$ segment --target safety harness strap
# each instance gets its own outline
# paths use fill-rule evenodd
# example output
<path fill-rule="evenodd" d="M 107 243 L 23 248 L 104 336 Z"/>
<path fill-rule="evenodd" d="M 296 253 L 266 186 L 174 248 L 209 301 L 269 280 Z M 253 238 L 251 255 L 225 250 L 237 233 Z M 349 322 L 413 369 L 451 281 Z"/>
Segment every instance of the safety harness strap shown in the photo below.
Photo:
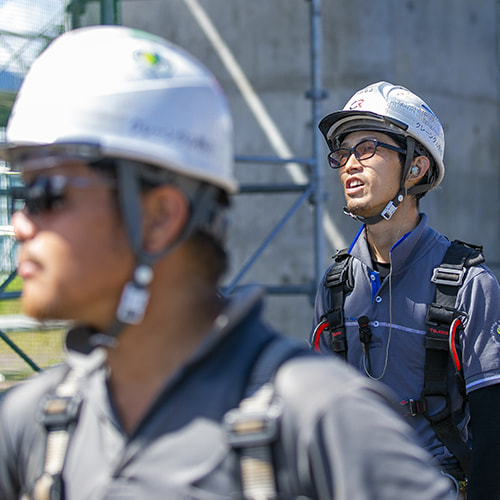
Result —
<path fill-rule="evenodd" d="M 434 269 L 431 281 L 436 284 L 435 300 L 428 308 L 426 322 L 427 330 L 425 340 L 426 353 L 424 375 L 424 385 L 419 406 L 423 414 L 430 422 L 437 436 L 458 460 L 465 478 L 469 466 L 470 449 L 461 437 L 453 418 L 450 399 L 447 388 L 449 355 L 454 363 L 458 386 L 461 393 L 465 398 L 465 390 L 460 357 L 457 352 L 459 330 L 462 325 L 461 319 L 464 314 L 456 309 L 456 298 L 465 276 L 468 267 L 485 262 L 481 247 L 473 246 L 455 239 L 448 249 L 441 265 Z"/>
<path fill-rule="evenodd" d="M 70 368 L 66 375 L 56 388 L 53 393 L 42 401 L 42 423 L 47 431 L 47 438 L 43 473 L 35 483 L 32 494 L 33 500 L 64 500 L 65 496 L 62 472 L 67 452 L 69 441 L 78 420 L 82 399 L 79 389 L 80 372 L 75 368 Z"/>
<path fill-rule="evenodd" d="M 464 314 L 456 310 L 456 300 L 458 291 L 463 283 L 467 269 L 472 266 L 481 264 L 485 260 L 480 246 L 471 245 L 455 239 L 449 247 L 441 264 L 434 269 L 431 280 L 436 286 L 434 302 L 428 306 L 426 321 L 424 385 L 420 400 L 410 399 L 401 403 L 404 416 L 415 416 L 421 413 L 429 420 L 438 438 L 458 460 L 461 470 L 452 472 L 459 479 L 464 478 L 468 467 L 470 451 L 466 443 L 462 440 L 451 412 L 451 403 L 447 385 L 449 356 L 451 356 L 460 393 L 466 399 L 465 386 L 458 343 L 460 333 L 463 327 Z M 351 257 L 344 248 L 333 257 L 335 261 L 325 279 L 325 287 L 330 288 L 331 308 L 325 315 L 331 337 L 331 345 L 332 351 L 346 358 L 347 354 L 347 345 L 344 318 L 344 302 L 345 294 L 351 291 L 354 286 L 350 270 Z M 319 347 L 319 337 L 313 340 L 313 346 Z M 325 329 L 319 329 L 316 335 L 325 335 Z"/>
<path fill-rule="evenodd" d="M 240 465 L 243 499 L 277 500 L 277 493 L 271 452 L 270 443 L 275 440 L 278 432 L 278 421 L 281 415 L 281 406 L 272 403 L 274 390 L 272 384 L 265 384 L 252 397 L 242 400 L 239 407 L 227 413 L 225 417 L 225 424 L 231 446 L 240 450 Z"/>
<path fill-rule="evenodd" d="M 347 359 L 347 344 L 344 313 L 344 298 L 346 293 L 352 291 L 353 287 L 349 274 L 350 268 L 350 264 L 352 256 L 348 253 L 348 249 L 344 249 L 337 252 L 334 257 L 334 263 L 331 267 L 325 279 L 325 287 L 330 290 L 331 300 L 331 309 L 325 314 L 331 338 L 331 348 L 333 352 Z"/>
<path fill-rule="evenodd" d="M 277 338 L 264 348 L 264 352 L 259 357 L 252 370 L 247 386 L 244 399 L 240 403 L 239 407 L 231 410 L 225 414 L 224 424 L 229 444 L 239 451 L 243 499 L 248 500 L 275 500 L 279 498 L 278 494 L 271 447 L 273 442 L 277 441 L 279 434 L 279 426 L 282 413 L 282 404 L 279 398 L 275 396 L 273 380 L 280 365 L 295 354 L 304 350 L 295 343 L 285 343 Z"/>

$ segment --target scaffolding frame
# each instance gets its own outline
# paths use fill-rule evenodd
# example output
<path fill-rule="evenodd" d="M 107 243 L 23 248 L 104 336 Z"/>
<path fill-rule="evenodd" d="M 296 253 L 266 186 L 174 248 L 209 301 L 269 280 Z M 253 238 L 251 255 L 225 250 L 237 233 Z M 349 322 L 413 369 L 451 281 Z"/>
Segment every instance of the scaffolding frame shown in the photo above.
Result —
<path fill-rule="evenodd" d="M 324 253 L 324 244 L 323 221 L 325 197 L 322 189 L 323 183 L 323 170 L 320 156 L 321 146 L 321 135 L 313 125 L 311 135 L 312 150 L 310 157 L 298 157 L 282 158 L 274 156 L 259 156 L 239 155 L 235 156 L 235 163 L 271 164 L 276 165 L 296 164 L 305 167 L 308 173 L 308 183 L 258 184 L 241 184 L 239 196 L 258 194 L 297 193 L 298 197 L 232 279 L 223 289 L 224 293 L 229 294 L 239 286 L 243 278 L 259 258 L 265 249 L 271 245 L 276 236 L 304 203 L 308 203 L 313 209 L 314 255 L 314 264 L 311 281 L 305 284 L 273 285 L 262 285 L 266 293 L 277 295 L 306 295 L 313 302 L 317 286 L 323 273 Z M 310 89 L 305 92 L 305 96 L 311 102 L 311 119 L 313 124 L 318 123 L 321 117 L 320 102 L 328 96 L 322 85 L 322 66 L 321 62 L 322 48 L 321 0 L 304 0 L 309 6 L 310 81 Z M 69 17 L 69 30 L 88 24 L 86 16 L 88 5 L 99 6 L 99 24 L 121 24 L 121 7 L 120 0 L 69 0 L 66 4 L 66 12 Z M 0 330 L 0 338 L 5 342 L 35 371 L 41 370 L 33 359 L 12 342 L 6 334 Z M 6 291 L 15 276 L 15 269 L 0 286 L 0 299 L 11 299 L 20 296 L 18 292 Z M 47 44 L 53 39 L 42 32 L 37 36 L 44 37 Z M 95 21 L 96 15 L 95 8 L 89 17 Z"/>
<path fill-rule="evenodd" d="M 252 164 L 261 163 L 278 165 L 297 164 L 306 167 L 309 175 L 309 182 L 300 184 L 295 183 L 281 184 L 243 184 L 240 188 L 241 195 L 254 194 L 299 193 L 300 195 L 273 228 L 224 289 L 224 293 L 230 293 L 237 288 L 243 278 L 258 259 L 266 248 L 270 246 L 276 236 L 302 205 L 307 202 L 313 209 L 313 228 L 314 254 L 312 278 L 309 283 L 301 284 L 277 285 L 261 285 L 268 295 L 307 295 L 312 305 L 318 284 L 324 271 L 324 260 L 325 248 L 323 224 L 326 197 L 323 188 L 323 164 L 321 156 L 321 136 L 318 128 L 313 125 L 311 135 L 312 151 L 310 157 L 299 157 L 281 158 L 273 156 L 259 156 L 235 155 L 235 162 Z M 310 89 L 305 92 L 305 97 L 311 101 L 311 124 L 319 123 L 321 116 L 321 102 L 328 96 L 322 85 L 322 45 L 321 0 L 305 0 L 309 5 L 310 82 Z"/>

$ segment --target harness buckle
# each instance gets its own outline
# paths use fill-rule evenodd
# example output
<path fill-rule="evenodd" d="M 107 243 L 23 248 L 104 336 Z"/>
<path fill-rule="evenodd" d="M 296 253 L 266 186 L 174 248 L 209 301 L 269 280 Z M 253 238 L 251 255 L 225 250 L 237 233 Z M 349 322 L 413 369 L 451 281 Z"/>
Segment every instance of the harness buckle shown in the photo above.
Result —
<path fill-rule="evenodd" d="M 409 398 L 409 399 L 401 402 L 400 405 L 408 408 L 409 413 L 403 413 L 403 416 L 408 417 L 408 416 L 415 417 L 419 414 L 426 412 L 426 400 L 417 400 Z"/>
<path fill-rule="evenodd" d="M 465 275 L 465 269 L 463 268 L 459 269 L 455 268 L 443 267 L 439 266 L 439 267 L 434 268 L 433 273 L 430 281 L 438 285 L 461 286 Z"/>
<path fill-rule="evenodd" d="M 409 399 L 408 402 L 409 407 L 410 411 L 410 415 L 413 417 L 417 416 L 419 412 L 419 402 L 414 400 L 415 399 Z"/>
<path fill-rule="evenodd" d="M 41 421 L 48 429 L 55 428 L 63 428 L 77 419 L 80 410 L 81 398 L 78 393 L 68 397 L 54 396 L 47 398 L 42 407 L 42 412 Z"/>
<path fill-rule="evenodd" d="M 261 411 L 257 410 L 251 411 L 246 411 L 239 408 L 235 408 L 226 413 L 224 420 L 224 424 L 228 437 L 229 443 L 235 447 L 256 446 L 266 444 L 271 442 L 278 436 L 278 425 L 282 412 L 281 404 L 273 404 L 265 410 Z"/>
<path fill-rule="evenodd" d="M 399 206 L 395 205 L 391 200 L 386 206 L 380 215 L 386 220 L 392 219 L 391 218 Z"/>

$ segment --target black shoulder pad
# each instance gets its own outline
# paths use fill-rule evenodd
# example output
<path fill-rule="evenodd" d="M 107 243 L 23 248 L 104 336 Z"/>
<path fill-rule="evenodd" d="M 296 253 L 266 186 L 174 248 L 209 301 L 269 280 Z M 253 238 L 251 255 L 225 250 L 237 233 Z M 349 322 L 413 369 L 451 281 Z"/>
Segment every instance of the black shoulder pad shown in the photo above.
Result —
<path fill-rule="evenodd" d="M 457 239 L 452 241 L 450 251 L 457 252 L 458 258 L 463 261 L 464 267 L 469 267 L 481 264 L 486 261 L 483 252 L 483 246 L 467 243 Z"/>
<path fill-rule="evenodd" d="M 351 272 L 350 271 L 350 265 L 352 257 L 348 252 L 348 249 L 339 250 L 333 257 L 334 262 L 325 279 L 324 286 L 328 288 L 343 284 L 343 291 L 347 293 L 352 290 L 354 286 Z"/>

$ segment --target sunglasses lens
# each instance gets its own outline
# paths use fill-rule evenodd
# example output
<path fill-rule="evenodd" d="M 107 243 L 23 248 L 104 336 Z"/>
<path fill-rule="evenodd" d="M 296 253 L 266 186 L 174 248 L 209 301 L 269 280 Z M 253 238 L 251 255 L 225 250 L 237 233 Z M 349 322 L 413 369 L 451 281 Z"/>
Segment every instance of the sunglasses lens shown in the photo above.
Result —
<path fill-rule="evenodd" d="M 27 186 L 26 193 L 26 205 L 27 209 L 30 214 L 38 214 L 50 208 L 50 195 L 49 188 L 50 184 L 48 178 L 39 178 L 32 185 Z"/>
<path fill-rule="evenodd" d="M 11 196 L 11 213 L 18 211 L 23 210 L 25 203 L 25 188 L 21 186 L 16 186 L 11 188 L 10 192 Z"/>
<path fill-rule="evenodd" d="M 22 187 L 17 187 L 13 189 L 12 194 L 13 211 L 20 210 L 25 208 L 30 215 L 37 215 L 43 212 L 53 210 L 59 206 L 64 200 L 64 193 L 67 182 L 62 182 L 63 178 L 59 176 L 49 177 L 40 176 L 31 183 Z"/>

